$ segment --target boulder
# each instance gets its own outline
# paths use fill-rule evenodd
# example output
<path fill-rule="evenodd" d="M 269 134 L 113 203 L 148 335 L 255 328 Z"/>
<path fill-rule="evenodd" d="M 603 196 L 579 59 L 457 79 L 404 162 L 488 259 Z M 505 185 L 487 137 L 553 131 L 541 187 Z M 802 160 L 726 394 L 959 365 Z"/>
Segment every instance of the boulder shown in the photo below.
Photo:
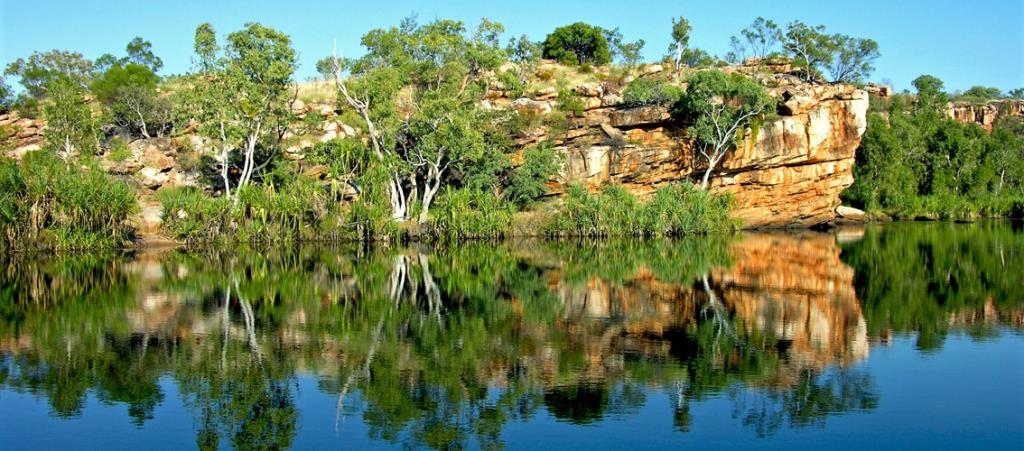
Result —
<path fill-rule="evenodd" d="M 756 134 L 749 130 L 721 162 L 711 180 L 710 190 L 715 193 L 732 195 L 734 201 L 733 216 L 747 227 L 775 227 L 808 226 L 835 221 L 839 217 L 840 193 L 853 183 L 853 170 L 855 152 L 866 129 L 867 93 L 851 86 L 807 84 L 788 75 L 769 75 L 779 85 L 771 88 L 772 94 L 781 97 L 785 92 L 789 107 L 786 113 L 765 122 Z M 563 192 L 569 183 L 581 183 L 593 189 L 612 182 L 639 196 L 649 195 L 660 187 L 701 176 L 703 168 L 702 158 L 685 131 L 687 120 L 675 121 L 666 107 L 647 106 L 626 109 L 602 108 L 585 111 L 584 117 L 574 119 L 558 150 L 565 160 L 560 173 L 550 184 L 554 193 Z M 850 217 L 856 217 L 852 211 L 840 210 Z"/>
<path fill-rule="evenodd" d="M 329 168 L 326 165 L 319 164 L 308 167 L 302 172 L 306 176 L 313 179 L 318 179 L 322 178 L 329 172 Z"/>
<path fill-rule="evenodd" d="M 547 87 L 539 90 L 531 97 L 535 100 L 551 100 L 557 98 L 558 92 L 555 87 Z"/>
<path fill-rule="evenodd" d="M 621 104 L 623 100 L 622 96 L 617 94 L 605 94 L 601 99 L 601 105 L 605 107 L 612 107 L 617 106 Z"/>
<path fill-rule="evenodd" d="M 866 221 L 866 213 L 859 209 L 843 205 L 841 205 L 836 208 L 836 213 L 839 218 L 850 221 Z"/>
<path fill-rule="evenodd" d="M 522 98 L 512 101 L 512 107 L 521 112 L 526 112 L 536 114 L 546 114 L 552 111 L 552 107 L 550 102 L 535 100 L 527 98 Z"/>
<path fill-rule="evenodd" d="M 640 76 L 645 76 L 659 73 L 663 71 L 664 67 L 660 64 L 650 64 L 646 65 L 642 65 L 639 69 Z"/>
<path fill-rule="evenodd" d="M 671 116 L 667 108 L 655 105 L 651 105 L 621 110 L 613 112 L 610 117 L 612 125 L 616 127 L 629 127 L 659 123 L 667 121 Z"/>
<path fill-rule="evenodd" d="M 604 93 L 604 89 L 602 85 L 593 81 L 588 83 L 583 83 L 578 85 L 573 88 L 573 91 L 581 96 L 586 97 L 601 97 Z"/>
<path fill-rule="evenodd" d="M 170 175 L 166 172 L 162 172 L 153 167 L 144 167 L 136 174 L 136 178 L 144 187 L 154 190 L 166 184 L 170 179 Z"/>
<path fill-rule="evenodd" d="M 8 156 L 16 160 L 21 160 L 26 153 L 36 151 L 41 150 L 41 146 L 38 144 L 29 144 L 17 148 L 7 153 Z"/>
<path fill-rule="evenodd" d="M 141 156 L 140 161 L 143 166 L 157 169 L 159 171 L 164 171 L 173 167 L 175 163 L 175 159 L 171 156 L 176 154 L 173 142 L 168 138 L 153 138 L 134 141 L 128 145 L 133 156 Z"/>

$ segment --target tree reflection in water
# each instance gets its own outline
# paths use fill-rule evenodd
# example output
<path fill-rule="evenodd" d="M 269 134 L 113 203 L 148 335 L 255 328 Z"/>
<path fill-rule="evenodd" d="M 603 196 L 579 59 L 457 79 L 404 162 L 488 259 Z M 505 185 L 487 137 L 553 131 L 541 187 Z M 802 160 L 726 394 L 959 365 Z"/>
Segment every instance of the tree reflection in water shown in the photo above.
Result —
<path fill-rule="evenodd" d="M 998 229 L 901 237 L 870 229 L 861 242 L 839 247 L 833 234 L 749 234 L 734 239 L 478 244 L 449 249 L 408 248 L 371 251 L 327 248 L 199 254 L 81 255 L 4 263 L 0 287 L 0 386 L 46 397 L 57 416 L 79 416 L 90 390 L 104 403 L 128 405 L 131 421 L 142 427 L 165 397 L 159 381 L 168 376 L 195 418 L 197 447 L 284 448 L 292 444 L 299 431 L 298 380 L 303 374 L 318 377 L 320 391 L 334 398 L 337 429 L 343 431 L 345 417 L 360 416 L 375 441 L 441 448 L 500 445 L 505 424 L 528 420 L 543 411 L 561 421 L 584 425 L 635 413 L 657 392 L 669 396 L 676 430 L 692 429 L 691 404 L 724 394 L 733 404 L 733 417 L 763 437 L 782 428 L 821 424 L 832 414 L 873 409 L 880 403 L 869 374 L 855 364 L 868 356 L 868 343 L 899 331 L 941 336 L 950 330 L 950 317 L 990 334 L 994 324 L 1021 326 L 1021 267 L 999 266 L 991 250 L 1022 261 L 1022 234 Z M 958 281 L 939 290 L 918 286 L 900 286 L 906 305 L 883 293 L 901 281 L 920 278 Z M 876 254 L 905 257 L 879 274 Z M 904 254 L 924 252 L 935 258 L 913 265 Z M 953 248 L 961 249 L 954 264 L 942 259 Z"/>

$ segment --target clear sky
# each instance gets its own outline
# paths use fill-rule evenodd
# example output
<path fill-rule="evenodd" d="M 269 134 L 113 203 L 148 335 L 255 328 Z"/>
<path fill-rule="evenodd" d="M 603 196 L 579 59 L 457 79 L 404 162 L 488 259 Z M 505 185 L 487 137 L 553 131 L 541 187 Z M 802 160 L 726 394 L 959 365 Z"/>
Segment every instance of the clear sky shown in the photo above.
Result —
<path fill-rule="evenodd" d="M 1024 0 L 869 0 L 838 2 L 823 0 L 744 1 L 670 0 L 661 1 L 617 0 L 562 1 L 516 0 L 490 4 L 484 0 L 414 1 L 290 1 L 110 0 L 102 1 L 62 0 L 0 0 L 3 4 L 0 20 L 0 62 L 4 65 L 35 50 L 64 49 L 78 51 L 92 59 L 104 53 L 123 54 L 125 44 L 136 35 L 148 39 L 165 63 L 164 74 L 186 72 L 189 68 L 195 26 L 209 20 L 221 35 L 237 30 L 246 22 L 257 21 L 288 33 L 300 54 L 299 80 L 315 75 L 314 61 L 330 53 L 332 40 L 337 39 L 339 50 L 349 57 L 363 53 L 358 40 L 369 29 L 394 25 L 412 12 L 423 22 L 438 18 L 458 19 L 474 25 L 482 16 L 504 23 L 509 35 L 525 34 L 539 41 L 556 26 L 581 21 L 610 28 L 619 27 L 627 40 L 646 39 L 645 60 L 657 60 L 667 51 L 671 17 L 686 16 L 693 27 L 690 44 L 723 56 L 728 49 L 728 39 L 760 15 L 782 24 L 795 19 L 826 26 L 829 31 L 878 40 L 882 54 L 872 79 L 892 82 L 897 89 L 910 88 L 910 81 L 924 72 L 940 77 L 951 91 L 976 85 L 995 86 L 1004 90 L 1024 86 Z"/>

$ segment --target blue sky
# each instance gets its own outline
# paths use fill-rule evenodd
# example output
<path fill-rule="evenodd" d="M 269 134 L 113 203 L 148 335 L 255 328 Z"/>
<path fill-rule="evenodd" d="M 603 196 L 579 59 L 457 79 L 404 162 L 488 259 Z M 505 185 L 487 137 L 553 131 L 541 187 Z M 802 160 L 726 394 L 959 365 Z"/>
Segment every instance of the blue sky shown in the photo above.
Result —
<path fill-rule="evenodd" d="M 890 81 L 899 89 L 910 88 L 910 81 L 924 72 L 943 79 L 948 90 L 965 89 L 973 85 L 995 86 L 1005 90 L 1024 86 L 1024 0 L 866 0 L 850 2 L 787 0 L 780 2 L 727 0 L 713 1 L 685 0 L 648 2 L 635 0 L 545 1 L 528 0 L 508 1 L 490 5 L 481 0 L 419 1 L 353 1 L 343 0 L 310 2 L 161 0 L 49 1 L 0 0 L 3 4 L 0 20 L 0 63 L 5 64 L 34 51 L 58 48 L 78 51 L 92 59 L 106 52 L 121 54 L 126 43 L 136 35 L 152 41 L 155 52 L 165 61 L 164 74 L 189 70 L 193 31 L 200 22 L 210 21 L 221 35 L 238 29 L 246 22 L 257 21 L 289 33 L 300 55 L 299 80 L 314 75 L 314 61 L 330 53 L 332 40 L 337 39 L 339 48 L 347 57 L 360 55 L 359 37 L 370 29 L 398 24 L 401 18 L 415 12 L 422 22 L 437 18 L 455 18 L 474 25 L 482 16 L 504 23 L 509 35 L 525 34 L 538 41 L 555 27 L 580 20 L 605 27 L 619 27 L 626 39 L 646 39 L 645 59 L 658 60 L 668 47 L 670 19 L 683 14 L 693 25 L 691 44 L 721 55 L 728 51 L 728 39 L 760 15 L 782 24 L 794 19 L 825 26 L 831 31 L 877 40 L 883 53 L 872 79 Z"/>

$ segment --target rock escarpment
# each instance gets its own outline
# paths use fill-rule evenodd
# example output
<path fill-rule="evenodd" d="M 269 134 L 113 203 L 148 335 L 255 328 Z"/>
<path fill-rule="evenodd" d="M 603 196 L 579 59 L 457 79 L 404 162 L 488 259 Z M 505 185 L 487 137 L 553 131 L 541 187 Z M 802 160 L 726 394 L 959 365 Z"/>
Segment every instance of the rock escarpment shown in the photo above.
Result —
<path fill-rule="evenodd" d="M 1015 117 L 1024 116 L 1024 100 L 1016 99 L 995 100 L 989 103 L 979 104 L 968 102 L 950 102 L 947 106 L 947 116 L 962 123 L 974 123 L 991 132 L 996 121 L 1002 116 Z"/>
<path fill-rule="evenodd" d="M 713 175 L 711 190 L 734 196 L 734 215 L 748 227 L 810 226 L 835 220 L 840 193 L 853 182 L 854 153 L 866 128 L 868 92 L 846 85 L 809 84 L 789 74 L 789 67 L 765 65 L 726 67 L 722 70 L 741 72 L 761 82 L 779 101 L 778 112 L 750 131 L 721 163 Z M 675 117 L 666 106 L 623 107 L 622 89 L 625 83 L 612 84 L 608 68 L 595 68 L 593 73 L 581 74 L 549 62 L 539 65 L 526 97 L 517 97 L 496 82 L 486 94 L 485 107 L 500 109 L 513 108 L 542 119 L 563 113 L 556 111 L 562 93 L 554 85 L 567 85 L 583 112 L 569 119 L 563 134 L 543 125 L 526 129 L 518 138 L 518 144 L 525 147 L 546 139 L 552 141 L 563 156 L 562 172 L 550 184 L 555 193 L 563 192 L 567 184 L 581 182 L 594 189 L 609 183 L 617 183 L 642 196 L 670 183 L 687 183 L 703 173 L 704 166 L 685 131 L 687 118 Z M 196 184 L 195 160 L 212 152 L 210 145 L 186 128 L 172 139 L 133 141 L 124 159 L 116 161 L 104 156 L 107 171 L 134 180 L 146 193 L 168 186 Z M 308 146 L 334 138 L 358 135 L 355 124 L 343 124 L 332 105 L 297 102 L 291 106 L 298 117 L 315 110 L 325 119 L 322 128 L 301 136 L 286 136 L 291 142 L 281 155 L 288 160 L 301 161 Z M 15 158 L 41 147 L 44 121 L 17 118 L 14 114 L 0 116 L 0 123 L 13 133 L 4 153 Z M 656 64 L 641 66 L 636 76 L 658 78 L 684 86 L 685 75 Z M 557 74 L 543 82 L 541 74 Z"/>
<path fill-rule="evenodd" d="M 749 131 L 734 151 L 730 151 L 714 173 L 711 188 L 715 193 L 730 193 L 734 199 L 734 215 L 748 227 L 808 226 L 833 221 L 841 192 L 853 183 L 852 169 L 856 150 L 867 125 L 868 92 L 846 85 L 807 84 L 790 75 L 766 72 L 764 68 L 741 67 L 728 69 L 744 71 L 767 86 L 768 91 L 780 100 L 777 114 L 769 118 L 753 132 Z M 557 192 L 570 183 L 582 182 L 594 189 L 609 183 L 620 184 L 633 193 L 643 195 L 667 184 L 691 180 L 702 174 L 705 166 L 685 131 L 687 118 L 674 117 L 668 108 L 660 106 L 620 107 L 621 97 L 596 84 L 579 84 L 573 90 L 582 98 L 585 110 L 582 117 L 572 119 L 564 138 L 554 140 L 564 157 L 563 171 L 554 185 Z M 531 99 L 515 99 L 511 105 L 523 111 L 542 113 L 551 110 L 553 101 L 536 96 Z M 536 141 L 548 137 L 544 132 L 527 133 L 526 141 Z"/>

